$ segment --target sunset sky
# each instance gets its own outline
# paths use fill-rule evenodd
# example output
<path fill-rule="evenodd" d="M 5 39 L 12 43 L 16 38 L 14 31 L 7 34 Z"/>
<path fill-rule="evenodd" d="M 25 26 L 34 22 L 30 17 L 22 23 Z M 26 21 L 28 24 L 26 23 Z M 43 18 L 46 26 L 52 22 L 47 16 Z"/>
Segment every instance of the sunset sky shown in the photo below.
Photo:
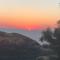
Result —
<path fill-rule="evenodd" d="M 59 4 L 60 0 L 0 0 L 0 28 L 9 28 L 13 29 L 11 28 L 22 29 L 29 29 L 27 30 L 37 29 L 44 28 L 48 26 L 51 27 L 55 26 L 56 22 L 60 17 L 60 9 Z"/>

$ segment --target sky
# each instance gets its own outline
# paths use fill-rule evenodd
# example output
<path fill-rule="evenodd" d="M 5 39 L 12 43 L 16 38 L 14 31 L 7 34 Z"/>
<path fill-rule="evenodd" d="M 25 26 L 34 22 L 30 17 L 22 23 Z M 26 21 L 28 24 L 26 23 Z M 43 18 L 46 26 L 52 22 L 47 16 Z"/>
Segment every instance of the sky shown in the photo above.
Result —
<path fill-rule="evenodd" d="M 59 4 L 60 0 L 0 0 L 0 28 L 9 28 L 13 29 L 11 28 L 22 29 L 32 30 L 35 29 L 42 29 L 48 26 L 50 27 L 54 27 L 56 23 L 56 21 L 60 19 L 60 8 Z"/>

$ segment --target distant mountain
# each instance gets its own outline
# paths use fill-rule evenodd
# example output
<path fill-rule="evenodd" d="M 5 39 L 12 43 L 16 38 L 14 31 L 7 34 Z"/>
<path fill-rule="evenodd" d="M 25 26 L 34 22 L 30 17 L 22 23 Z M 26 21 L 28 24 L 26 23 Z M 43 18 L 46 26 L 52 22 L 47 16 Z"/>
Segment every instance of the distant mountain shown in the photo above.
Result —
<path fill-rule="evenodd" d="M 37 57 L 40 56 L 41 51 L 40 46 L 40 44 L 39 44 L 35 41 L 21 34 L 15 33 L 9 33 L 0 31 L 0 60 L 36 60 Z"/>

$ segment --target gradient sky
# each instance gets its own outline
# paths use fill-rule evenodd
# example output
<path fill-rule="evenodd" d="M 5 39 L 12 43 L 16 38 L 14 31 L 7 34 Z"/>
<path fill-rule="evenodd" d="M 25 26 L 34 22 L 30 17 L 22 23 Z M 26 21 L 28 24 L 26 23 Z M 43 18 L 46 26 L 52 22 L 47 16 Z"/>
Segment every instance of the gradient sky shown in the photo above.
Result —
<path fill-rule="evenodd" d="M 30 29 L 28 30 L 33 29 L 45 28 L 47 26 L 51 27 L 55 26 L 56 21 L 60 18 L 60 11 L 59 2 L 60 0 L 0 0 L 0 27 L 3 28 L 10 28 L 25 29 Z"/>

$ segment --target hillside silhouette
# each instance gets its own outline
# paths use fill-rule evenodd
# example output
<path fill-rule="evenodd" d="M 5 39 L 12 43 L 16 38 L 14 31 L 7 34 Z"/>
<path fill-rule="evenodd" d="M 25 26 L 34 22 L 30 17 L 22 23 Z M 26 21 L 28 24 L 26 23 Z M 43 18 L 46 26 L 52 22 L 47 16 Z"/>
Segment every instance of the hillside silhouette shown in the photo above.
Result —
<path fill-rule="evenodd" d="M 40 51 L 41 53 L 40 49 L 40 45 L 35 41 L 27 37 L 17 33 L 9 33 L 0 31 L 0 60 L 36 60 L 37 57 L 40 56 Z"/>

